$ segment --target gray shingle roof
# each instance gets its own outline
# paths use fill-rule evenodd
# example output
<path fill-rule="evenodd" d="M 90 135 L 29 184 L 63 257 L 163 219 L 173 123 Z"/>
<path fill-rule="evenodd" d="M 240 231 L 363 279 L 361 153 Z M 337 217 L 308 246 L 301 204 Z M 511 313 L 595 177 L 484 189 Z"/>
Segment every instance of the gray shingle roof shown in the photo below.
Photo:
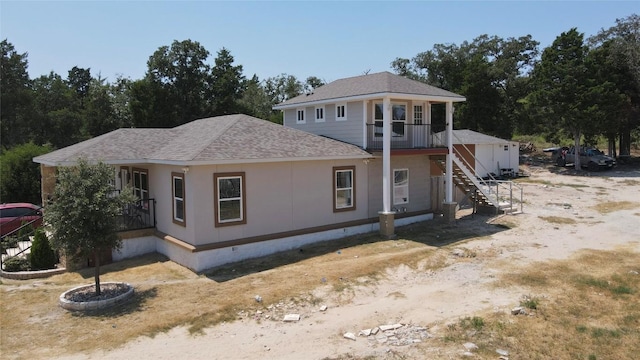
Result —
<path fill-rule="evenodd" d="M 35 162 L 49 164 L 70 164 L 83 157 L 89 160 L 104 161 L 109 163 L 132 162 L 213 164 L 222 162 L 279 161 L 327 158 L 369 158 L 370 154 L 356 146 L 286 127 L 246 115 L 238 114 L 201 119 L 170 129 L 119 129 L 95 138 L 34 158 Z"/>
<path fill-rule="evenodd" d="M 504 144 L 510 142 L 510 140 L 506 140 L 481 133 L 471 130 L 465 129 L 459 130 L 453 130 L 453 143 L 456 144 Z M 441 136 L 446 136 L 446 132 L 441 132 L 437 134 Z"/>
<path fill-rule="evenodd" d="M 283 108 L 290 106 L 312 102 L 335 100 L 342 98 L 371 95 L 385 93 L 391 93 L 417 95 L 428 97 L 458 98 L 464 102 L 464 97 L 446 90 L 435 87 L 424 83 L 387 72 L 376 73 L 341 79 L 332 82 L 317 88 L 310 94 L 304 94 L 287 100 L 282 103 L 277 105 L 276 108 Z"/>

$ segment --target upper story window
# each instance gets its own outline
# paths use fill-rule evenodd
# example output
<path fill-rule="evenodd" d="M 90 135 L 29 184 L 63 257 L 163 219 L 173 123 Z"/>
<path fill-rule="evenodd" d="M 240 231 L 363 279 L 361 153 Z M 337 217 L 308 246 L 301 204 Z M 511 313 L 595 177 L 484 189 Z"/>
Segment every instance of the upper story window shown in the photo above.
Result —
<path fill-rule="evenodd" d="M 297 109 L 296 112 L 296 123 L 298 124 L 302 124 L 306 123 L 305 118 L 305 109 L 303 108 L 301 109 Z"/>
<path fill-rule="evenodd" d="M 406 108 L 406 104 L 391 103 L 391 115 L 392 137 L 405 137 Z M 374 118 L 375 130 L 374 135 L 377 137 L 381 137 L 383 132 L 382 128 L 383 126 L 383 103 L 374 103 Z"/>
<path fill-rule="evenodd" d="M 424 120 L 423 117 L 423 109 L 422 105 L 414 105 L 413 109 L 414 111 L 414 124 L 417 125 L 422 125 Z"/>
<path fill-rule="evenodd" d="M 336 121 L 345 121 L 347 120 L 346 113 L 346 104 L 339 104 L 337 105 L 336 106 Z"/>
<path fill-rule="evenodd" d="M 215 227 L 223 226 L 246 224 L 246 220 L 245 211 L 246 207 L 245 184 L 245 172 L 237 173 L 220 173 L 214 174 L 214 193 L 216 210 L 215 219 Z"/>
<path fill-rule="evenodd" d="M 347 166 L 345 167 L 333 167 L 334 175 L 334 197 L 333 201 L 334 205 L 334 212 L 346 211 L 351 210 L 355 210 L 355 166 Z"/>
<path fill-rule="evenodd" d="M 324 122 L 325 120 L 325 116 L 324 111 L 325 113 L 325 107 L 323 106 L 319 106 L 315 108 L 315 122 Z"/>
<path fill-rule="evenodd" d="M 394 169 L 394 178 L 393 193 L 394 205 L 405 204 L 409 202 L 409 186 L 408 169 Z"/>
<path fill-rule="evenodd" d="M 185 218 L 185 198 L 184 177 L 184 173 L 172 172 L 172 189 L 173 211 L 173 222 L 180 225 L 186 225 Z"/>

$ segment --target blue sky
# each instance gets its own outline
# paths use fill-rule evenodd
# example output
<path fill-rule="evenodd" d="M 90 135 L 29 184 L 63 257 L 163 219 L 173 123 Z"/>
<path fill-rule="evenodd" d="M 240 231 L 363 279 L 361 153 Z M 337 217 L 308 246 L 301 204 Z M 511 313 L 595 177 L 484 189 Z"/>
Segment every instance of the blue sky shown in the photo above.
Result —
<path fill-rule="evenodd" d="M 483 34 L 495 35 L 507 38 L 531 34 L 543 47 L 547 46 L 562 32 L 576 26 L 587 37 L 615 24 L 615 20 L 640 12 L 640 3 L 632 1 L 569 1 L 565 2 L 545 1 L 453 1 L 445 2 L 423 1 L 354 1 L 350 2 L 272 1 L 251 2 L 193 1 L 95 1 L 79 2 L 48 1 L 44 2 L 0 0 L 0 37 L 12 43 L 20 53 L 28 52 L 29 72 L 31 79 L 53 71 L 65 77 L 73 66 L 91 68 L 91 73 L 113 81 L 118 74 L 134 79 L 144 77 L 149 56 L 161 46 L 170 45 L 173 41 L 189 39 L 200 42 L 211 54 L 208 62 L 212 64 L 218 50 L 227 48 L 248 77 L 256 74 L 262 79 L 283 73 L 292 74 L 302 80 L 309 76 L 316 76 L 328 82 L 345 77 L 390 70 L 390 63 L 397 57 L 410 58 L 438 43 L 460 43 Z"/>

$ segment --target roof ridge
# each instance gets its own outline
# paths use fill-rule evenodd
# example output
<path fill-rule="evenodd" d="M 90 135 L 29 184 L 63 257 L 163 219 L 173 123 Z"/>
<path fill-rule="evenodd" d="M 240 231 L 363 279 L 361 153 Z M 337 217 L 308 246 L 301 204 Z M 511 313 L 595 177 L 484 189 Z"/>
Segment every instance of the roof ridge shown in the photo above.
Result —
<path fill-rule="evenodd" d="M 242 117 L 247 115 L 241 114 L 231 114 L 214 117 L 210 117 L 193 121 L 194 122 L 203 122 L 207 120 L 220 122 L 221 123 L 224 121 L 219 121 L 220 118 L 231 118 L 228 123 L 223 125 L 217 135 L 209 141 L 203 142 L 204 144 L 198 150 L 194 150 L 192 154 L 191 159 L 193 159 L 199 156 L 210 146 L 212 142 L 222 137 L 233 125 L 237 124 Z"/>

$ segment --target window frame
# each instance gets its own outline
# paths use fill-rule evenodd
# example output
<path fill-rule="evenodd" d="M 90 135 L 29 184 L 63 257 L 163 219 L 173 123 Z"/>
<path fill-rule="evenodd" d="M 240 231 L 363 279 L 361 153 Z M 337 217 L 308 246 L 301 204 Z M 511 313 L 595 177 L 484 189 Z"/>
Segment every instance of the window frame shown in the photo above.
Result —
<path fill-rule="evenodd" d="M 390 102 L 391 110 L 391 137 L 400 138 L 406 138 L 407 132 L 405 128 L 408 120 L 407 111 L 408 106 L 406 102 Z M 374 118 L 374 137 L 383 137 L 383 117 L 378 119 L 376 110 L 378 105 L 380 105 L 382 110 L 381 112 L 381 116 L 384 116 L 384 106 L 383 102 L 374 102 L 374 112 L 373 110 Z M 393 111 L 396 106 L 404 107 L 404 120 L 394 120 L 394 111 Z M 399 125 L 397 124 L 402 124 L 402 133 L 396 132 L 393 130 L 395 129 L 394 125 Z"/>
<path fill-rule="evenodd" d="M 305 108 L 297 108 L 296 111 L 296 124 L 305 124 L 306 122 L 306 114 Z"/>
<path fill-rule="evenodd" d="M 185 174 L 180 172 L 171 172 L 172 194 L 172 217 L 173 223 L 183 226 L 186 226 L 186 203 L 185 196 L 186 192 L 185 185 Z M 176 194 L 175 184 L 176 179 L 180 179 L 182 183 L 182 190 L 181 197 L 177 197 Z M 182 220 L 176 216 L 178 207 L 177 202 L 178 199 L 182 201 Z"/>
<path fill-rule="evenodd" d="M 325 116 L 326 118 L 325 110 L 325 106 L 323 105 L 321 106 L 316 106 L 315 109 L 315 122 L 325 122 Z M 320 114 L 320 118 L 319 116 Z"/>
<path fill-rule="evenodd" d="M 409 169 L 407 168 L 401 168 L 399 169 L 394 169 L 393 172 L 394 181 L 393 182 L 393 204 L 396 205 L 408 204 L 409 202 Z M 406 172 L 406 184 L 401 185 L 397 185 L 396 180 L 396 173 L 398 173 L 399 172 Z M 406 188 L 406 198 L 403 199 L 405 200 L 397 201 L 396 193 L 396 189 Z"/>
<path fill-rule="evenodd" d="M 245 172 L 231 172 L 229 173 L 213 173 L 214 191 L 214 221 L 215 227 L 220 227 L 247 224 L 246 207 L 246 191 Z M 240 218 L 238 219 L 224 220 L 220 219 L 220 203 L 221 201 L 219 191 L 219 179 L 228 179 L 231 178 L 240 178 Z M 232 201 L 237 200 L 237 198 L 230 198 L 223 201 Z"/>
<path fill-rule="evenodd" d="M 341 104 L 336 104 L 336 118 L 335 116 L 336 121 L 347 121 L 347 104 L 345 103 L 339 103 Z M 342 113 L 342 116 L 339 115 Z"/>
<path fill-rule="evenodd" d="M 424 123 L 424 114 L 423 105 L 413 105 L 413 124 L 416 125 L 423 125 Z M 419 113 L 419 117 L 417 116 Z"/>
<path fill-rule="evenodd" d="M 333 213 L 338 212 L 351 211 L 356 210 L 356 170 L 355 166 L 341 166 L 337 167 L 333 167 L 332 175 L 333 177 Z M 351 206 L 338 207 L 338 190 L 345 190 L 350 188 L 351 192 Z M 338 188 L 337 180 L 337 176 L 339 172 L 351 172 L 351 187 Z"/>
<path fill-rule="evenodd" d="M 149 200 L 150 196 L 149 185 L 149 173 L 148 169 L 139 168 L 133 167 L 131 170 L 132 175 L 131 180 L 131 184 L 134 194 L 141 201 L 141 210 L 145 211 L 145 212 L 149 211 L 149 202 L 143 200 Z M 146 188 L 142 187 L 143 183 L 142 178 L 142 174 L 144 174 L 146 178 Z M 140 187 L 136 187 L 136 180 L 138 180 Z"/>

